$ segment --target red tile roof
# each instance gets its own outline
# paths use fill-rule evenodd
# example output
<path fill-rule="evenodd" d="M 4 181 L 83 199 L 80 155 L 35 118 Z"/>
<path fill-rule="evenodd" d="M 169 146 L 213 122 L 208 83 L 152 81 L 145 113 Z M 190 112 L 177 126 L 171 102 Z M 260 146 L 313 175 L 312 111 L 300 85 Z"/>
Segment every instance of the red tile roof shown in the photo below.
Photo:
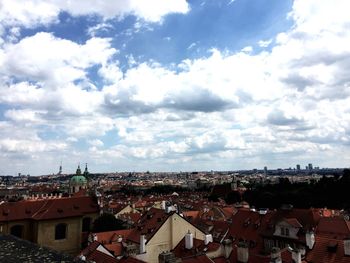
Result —
<path fill-rule="evenodd" d="M 96 235 L 97 239 L 97 241 L 103 244 L 110 244 L 118 241 L 119 236 L 120 237 L 123 239 L 127 239 L 131 232 L 132 234 L 133 229 L 129 229 L 125 230 L 110 231 L 95 233 L 92 235 Z"/>
<path fill-rule="evenodd" d="M 90 253 L 90 254 L 86 256 L 86 260 L 87 259 L 90 261 L 98 263 L 115 263 L 120 262 L 115 258 L 110 256 L 98 250 L 94 250 L 94 251 Z"/>
<path fill-rule="evenodd" d="M 186 258 L 182 258 L 182 263 L 212 263 L 214 262 L 210 259 L 204 254 L 205 255 L 193 256 Z"/>
<path fill-rule="evenodd" d="M 207 245 L 205 245 L 203 240 L 201 240 L 193 238 L 193 248 L 191 249 L 186 249 L 185 246 L 185 236 L 178 244 L 174 249 L 173 252 L 174 253 L 176 257 L 181 258 L 189 256 L 197 255 L 199 253 L 205 253 L 215 251 L 219 249 L 220 248 L 220 244 L 215 242 L 211 242 Z"/>
<path fill-rule="evenodd" d="M 174 213 L 175 212 L 167 213 L 164 210 L 155 208 L 151 208 L 151 209 L 144 213 L 141 218 L 137 221 L 136 227 L 130 234 L 127 239 L 133 242 L 138 243 L 139 243 L 140 239 L 140 235 L 145 235 L 146 237 L 147 243 L 151 238 L 168 218 L 168 217 Z"/>
<path fill-rule="evenodd" d="M 344 247 L 343 240 L 336 239 L 332 239 L 327 237 L 321 237 L 316 236 L 316 241 L 314 246 L 312 250 L 307 254 L 306 258 L 306 262 L 311 263 L 350 263 L 350 256 L 345 256 L 344 253 Z M 329 246 L 331 245 L 335 251 L 330 251 Z"/>
<path fill-rule="evenodd" d="M 30 219 L 39 220 L 44 220 L 71 217 L 81 216 L 85 214 L 95 213 L 99 213 L 99 205 L 98 207 L 97 202 L 94 198 L 87 196 L 82 197 L 68 197 L 52 199 L 32 200 L 26 200 L 15 202 L 7 202 L 0 205 L 0 221 L 9 221 Z"/>
<path fill-rule="evenodd" d="M 147 263 L 143 261 L 132 257 L 126 257 L 128 258 L 123 258 L 118 262 L 121 263 Z"/>
<path fill-rule="evenodd" d="M 264 215 L 260 214 L 257 212 L 243 209 L 239 209 L 237 213 L 232 217 L 232 223 L 230 227 L 229 233 L 227 237 L 232 237 L 234 240 L 233 245 L 237 245 L 240 240 L 244 240 L 250 243 L 249 254 L 259 254 L 263 249 L 263 240 L 261 234 L 268 226 L 273 215 L 273 212 L 269 211 Z"/>
<path fill-rule="evenodd" d="M 290 225 L 297 228 L 301 228 L 302 226 L 296 218 L 288 218 L 283 220 L 286 222 Z"/>
<path fill-rule="evenodd" d="M 338 239 L 342 239 L 346 237 L 350 236 L 350 225 L 348 221 L 347 222 L 344 218 L 338 217 L 329 217 L 327 218 L 321 218 L 317 227 L 316 234 L 317 235 L 321 235 L 324 237 L 326 237 Z"/>
<path fill-rule="evenodd" d="M 103 245 L 96 241 L 94 241 L 87 247 L 83 250 L 81 251 L 80 255 L 81 255 L 85 256 L 87 260 L 93 261 L 97 263 L 115 263 L 119 261 L 117 259 L 98 250 L 96 249 L 100 246 L 104 246 Z"/>

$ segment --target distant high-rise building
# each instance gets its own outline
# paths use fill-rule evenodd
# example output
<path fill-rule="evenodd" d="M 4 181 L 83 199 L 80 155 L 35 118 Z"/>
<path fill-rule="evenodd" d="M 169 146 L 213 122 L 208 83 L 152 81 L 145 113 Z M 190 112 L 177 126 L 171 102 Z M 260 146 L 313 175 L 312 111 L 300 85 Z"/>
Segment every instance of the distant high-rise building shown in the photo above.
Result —
<path fill-rule="evenodd" d="M 296 167 L 297 170 L 300 171 L 300 164 L 297 164 Z"/>
<path fill-rule="evenodd" d="M 267 166 L 264 167 L 264 171 L 265 177 L 267 175 L 268 171 Z"/>
<path fill-rule="evenodd" d="M 61 175 L 62 173 L 62 160 L 59 167 L 59 170 L 58 175 Z"/>
<path fill-rule="evenodd" d="M 309 163 L 308 165 L 308 169 L 311 170 L 313 170 L 313 166 L 312 163 Z"/>

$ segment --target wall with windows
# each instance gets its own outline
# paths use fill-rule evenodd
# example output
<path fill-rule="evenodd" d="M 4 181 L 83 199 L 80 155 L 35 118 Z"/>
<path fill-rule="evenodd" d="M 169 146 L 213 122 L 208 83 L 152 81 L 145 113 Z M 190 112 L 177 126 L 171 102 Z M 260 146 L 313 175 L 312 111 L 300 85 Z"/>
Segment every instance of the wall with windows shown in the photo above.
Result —
<path fill-rule="evenodd" d="M 22 221 L 2 222 L 1 221 L 0 233 L 5 234 L 11 234 L 23 239 L 29 240 L 30 241 L 34 241 L 34 230 L 33 232 L 34 227 L 33 225 L 34 223 L 27 220 L 20 220 Z"/>
<path fill-rule="evenodd" d="M 297 234 L 300 228 L 297 228 L 292 226 L 286 222 L 284 221 L 280 221 L 282 222 L 277 223 L 275 227 L 275 231 L 274 234 L 275 236 L 279 236 L 289 238 L 298 239 Z"/>
<path fill-rule="evenodd" d="M 79 252 L 81 248 L 82 220 L 80 216 L 76 218 L 58 219 L 54 220 L 40 221 L 38 224 L 38 229 L 37 244 L 52 248 L 56 250 L 64 252 L 70 254 L 75 254 Z M 66 227 L 64 230 L 64 225 Z"/>

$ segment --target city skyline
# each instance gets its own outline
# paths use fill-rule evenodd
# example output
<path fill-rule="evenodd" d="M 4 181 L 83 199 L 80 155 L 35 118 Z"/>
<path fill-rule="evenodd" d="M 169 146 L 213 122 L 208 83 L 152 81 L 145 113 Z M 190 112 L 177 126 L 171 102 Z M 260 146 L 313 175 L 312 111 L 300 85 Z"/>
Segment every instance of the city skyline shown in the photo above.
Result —
<path fill-rule="evenodd" d="M 186 171 L 258 169 L 301 165 L 301 170 L 310 163 L 321 167 L 348 167 L 350 159 L 350 81 L 347 70 L 350 64 L 349 2 L 344 0 L 331 1 L 303 0 L 229 0 L 225 1 L 201 0 L 181 0 L 123 1 L 33 1 L 4 0 L 0 7 L 0 174 L 50 174 L 57 171 L 61 160 L 65 170 L 75 171 L 78 163 L 88 163 L 92 172 L 127 171 Z"/>

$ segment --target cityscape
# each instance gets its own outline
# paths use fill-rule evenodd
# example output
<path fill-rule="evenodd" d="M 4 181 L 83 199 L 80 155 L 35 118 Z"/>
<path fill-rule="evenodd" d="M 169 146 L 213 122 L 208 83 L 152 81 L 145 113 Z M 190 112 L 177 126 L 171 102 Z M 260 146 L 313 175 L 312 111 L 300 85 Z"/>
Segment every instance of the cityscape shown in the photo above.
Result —
<path fill-rule="evenodd" d="M 350 263 L 350 21 L 348 0 L 116 0 L 0 0 L 0 263 Z"/>

